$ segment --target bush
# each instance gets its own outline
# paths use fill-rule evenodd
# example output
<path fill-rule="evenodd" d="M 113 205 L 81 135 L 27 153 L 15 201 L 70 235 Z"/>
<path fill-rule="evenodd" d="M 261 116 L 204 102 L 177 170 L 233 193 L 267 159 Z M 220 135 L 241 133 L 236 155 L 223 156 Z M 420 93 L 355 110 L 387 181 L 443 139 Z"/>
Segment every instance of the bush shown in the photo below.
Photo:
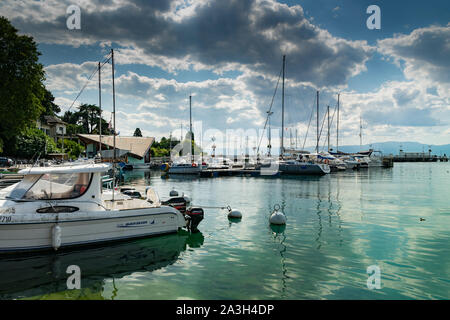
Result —
<path fill-rule="evenodd" d="M 22 158 L 30 159 L 38 156 L 43 157 L 50 153 L 60 152 L 56 144 L 52 139 L 39 129 L 35 128 L 28 128 L 23 131 L 16 139 L 16 156 Z"/>
<path fill-rule="evenodd" d="M 64 152 L 66 152 L 71 159 L 77 159 L 84 150 L 84 147 L 76 142 L 71 140 L 65 139 L 64 140 Z M 62 144 L 59 140 L 58 144 L 58 148 L 59 146 L 62 150 Z"/>

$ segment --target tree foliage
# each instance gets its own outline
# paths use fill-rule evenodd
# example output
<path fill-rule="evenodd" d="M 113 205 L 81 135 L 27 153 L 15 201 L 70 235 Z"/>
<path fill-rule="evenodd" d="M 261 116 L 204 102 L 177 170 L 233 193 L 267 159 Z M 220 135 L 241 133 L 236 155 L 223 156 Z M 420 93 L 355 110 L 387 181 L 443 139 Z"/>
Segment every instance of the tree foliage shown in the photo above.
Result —
<path fill-rule="evenodd" d="M 56 143 L 52 139 L 39 129 L 35 128 L 27 128 L 16 138 L 15 155 L 16 157 L 30 159 L 34 157 L 35 159 L 39 156 L 42 158 L 50 153 L 55 153 L 60 151 L 57 147 Z"/>
<path fill-rule="evenodd" d="M 98 106 L 91 104 L 83 104 L 79 106 L 78 111 L 72 112 L 67 110 L 61 119 L 67 123 L 67 135 L 84 134 L 99 134 L 99 129 L 100 109 Z M 109 128 L 108 124 L 102 116 L 101 123 L 101 131 L 103 135 L 108 135 L 113 134 Z"/>
<path fill-rule="evenodd" d="M 18 30 L 12 26 L 10 22 L 4 17 L 0 17 L 0 112 L 1 116 L 0 127 L 0 151 L 9 151 L 15 144 L 14 140 L 24 128 L 34 127 L 37 119 L 45 109 L 41 102 L 45 99 L 46 91 L 43 84 L 44 78 L 44 73 L 43 66 L 38 61 L 39 53 L 35 42 L 31 37 L 23 35 L 18 35 Z"/>
<path fill-rule="evenodd" d="M 152 146 L 151 151 L 151 156 L 158 157 L 163 157 L 170 156 L 170 152 L 176 145 L 180 143 L 180 141 L 174 139 L 170 140 L 170 138 L 162 137 L 160 141 L 159 142 L 155 141 Z M 194 149 L 194 153 L 199 155 L 202 151 L 202 149 L 193 141 L 192 140 L 192 145 Z M 184 144 L 188 144 L 189 146 L 189 139 L 186 139 L 181 142 Z"/>
<path fill-rule="evenodd" d="M 58 141 L 58 146 L 61 150 L 64 147 L 63 151 L 72 159 L 77 159 L 84 151 L 85 150 L 83 146 L 76 142 L 71 140 L 65 139 L 64 140 L 64 145 L 63 147 L 62 142 L 63 141 Z"/>
<path fill-rule="evenodd" d="M 138 137 L 142 137 L 142 134 L 140 128 L 136 128 L 134 133 L 133 136 Z"/>

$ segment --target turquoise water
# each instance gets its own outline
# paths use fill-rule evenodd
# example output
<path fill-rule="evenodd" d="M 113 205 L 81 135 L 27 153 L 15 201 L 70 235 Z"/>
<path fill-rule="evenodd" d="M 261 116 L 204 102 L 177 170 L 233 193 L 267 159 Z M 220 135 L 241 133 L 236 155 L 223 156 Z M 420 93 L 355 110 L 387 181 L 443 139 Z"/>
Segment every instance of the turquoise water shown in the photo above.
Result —
<path fill-rule="evenodd" d="M 103 299 L 450 299 L 450 163 L 395 163 L 394 168 L 342 172 L 321 177 L 272 178 L 228 177 L 210 179 L 190 178 L 176 178 L 162 179 L 159 172 L 134 171 L 126 175 L 127 183 L 140 186 L 153 185 L 162 197 L 174 188 L 190 195 L 195 205 L 218 206 L 228 205 L 243 212 L 242 221 L 229 221 L 225 211 L 218 209 L 205 209 L 206 215 L 199 228 L 201 232 L 193 235 L 182 233 L 116 244 L 112 246 L 66 252 L 17 257 L 0 257 L 0 298 Z M 65 268 L 71 264 L 79 264 L 82 273 L 81 290 L 67 290 Z M 270 227 L 268 220 L 275 204 L 280 205 L 287 218 L 285 230 Z M 369 290 L 367 268 L 373 265 L 380 267 L 381 289 Z"/>

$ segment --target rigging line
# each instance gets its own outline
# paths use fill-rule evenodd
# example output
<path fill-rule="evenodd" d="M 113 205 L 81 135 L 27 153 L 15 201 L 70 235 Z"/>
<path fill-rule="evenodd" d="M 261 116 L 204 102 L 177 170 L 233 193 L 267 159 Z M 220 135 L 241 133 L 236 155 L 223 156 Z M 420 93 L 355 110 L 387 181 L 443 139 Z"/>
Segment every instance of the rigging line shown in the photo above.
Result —
<path fill-rule="evenodd" d="M 74 104 L 80 96 L 84 90 L 87 86 L 89 82 L 98 71 L 98 64 L 97 66 L 96 64 L 95 69 L 92 73 L 88 78 L 88 79 L 85 83 L 80 91 L 76 97 L 73 101 L 71 105 L 68 109 L 67 111 L 70 111 Z M 106 58 L 102 65 L 102 66 L 109 61 L 110 57 L 108 58 Z"/>
<path fill-rule="evenodd" d="M 271 110 L 273 105 L 274 100 L 277 90 L 281 76 L 282 72 L 282 68 L 281 68 L 279 76 L 277 82 L 275 90 L 273 95 L 272 98 L 270 106 L 263 130 L 258 146 L 256 154 L 260 153 L 259 152 L 260 146 L 262 142 L 262 139 L 264 135 L 265 130 L 269 119 Z"/>
<path fill-rule="evenodd" d="M 306 143 L 306 141 L 308 134 L 309 129 L 311 122 L 314 111 L 314 105 L 316 101 L 316 95 L 314 98 L 313 107 L 311 111 L 310 119 L 308 125 L 307 130 L 305 136 L 304 142 L 302 146 L 302 149 L 303 151 Z"/>
<path fill-rule="evenodd" d="M 327 114 L 326 112 L 324 115 L 324 117 L 322 123 L 321 129 L 319 135 L 319 143 L 320 141 L 321 136 L 323 129 L 324 125 Z"/>
<path fill-rule="evenodd" d="M 323 119 L 321 129 L 319 133 L 319 135 L 318 140 L 320 141 L 321 136 L 323 128 L 326 118 L 326 114 L 325 112 Z"/>
<path fill-rule="evenodd" d="M 331 118 L 330 125 L 330 129 L 333 123 L 334 117 L 337 110 L 337 102 L 336 105 L 335 105 L 333 114 Z M 322 152 L 325 148 L 325 145 L 327 141 L 328 140 L 324 140 L 324 142 L 322 146 Z"/>

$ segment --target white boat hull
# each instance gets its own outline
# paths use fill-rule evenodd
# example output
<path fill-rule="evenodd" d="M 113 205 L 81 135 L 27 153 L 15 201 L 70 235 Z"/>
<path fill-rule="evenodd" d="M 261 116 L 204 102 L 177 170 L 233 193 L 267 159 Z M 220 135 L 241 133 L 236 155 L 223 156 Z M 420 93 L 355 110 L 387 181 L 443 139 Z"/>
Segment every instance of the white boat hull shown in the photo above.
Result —
<path fill-rule="evenodd" d="M 57 222 L 55 214 L 40 214 L 38 219 L 30 220 L 24 215 L 19 214 L 1 215 L 0 224 L 0 252 L 16 252 L 34 250 L 42 250 L 54 248 L 54 228 L 57 224 L 61 229 L 60 247 L 65 247 L 83 245 L 157 235 L 175 232 L 185 224 L 183 215 L 171 207 L 162 206 L 157 208 L 146 208 L 130 210 L 97 212 L 84 215 L 80 212 L 60 214 Z"/>
<path fill-rule="evenodd" d="M 324 175 L 330 173 L 330 169 L 329 165 L 325 164 L 300 163 L 296 164 L 279 164 L 279 171 L 284 174 L 307 175 Z"/>

